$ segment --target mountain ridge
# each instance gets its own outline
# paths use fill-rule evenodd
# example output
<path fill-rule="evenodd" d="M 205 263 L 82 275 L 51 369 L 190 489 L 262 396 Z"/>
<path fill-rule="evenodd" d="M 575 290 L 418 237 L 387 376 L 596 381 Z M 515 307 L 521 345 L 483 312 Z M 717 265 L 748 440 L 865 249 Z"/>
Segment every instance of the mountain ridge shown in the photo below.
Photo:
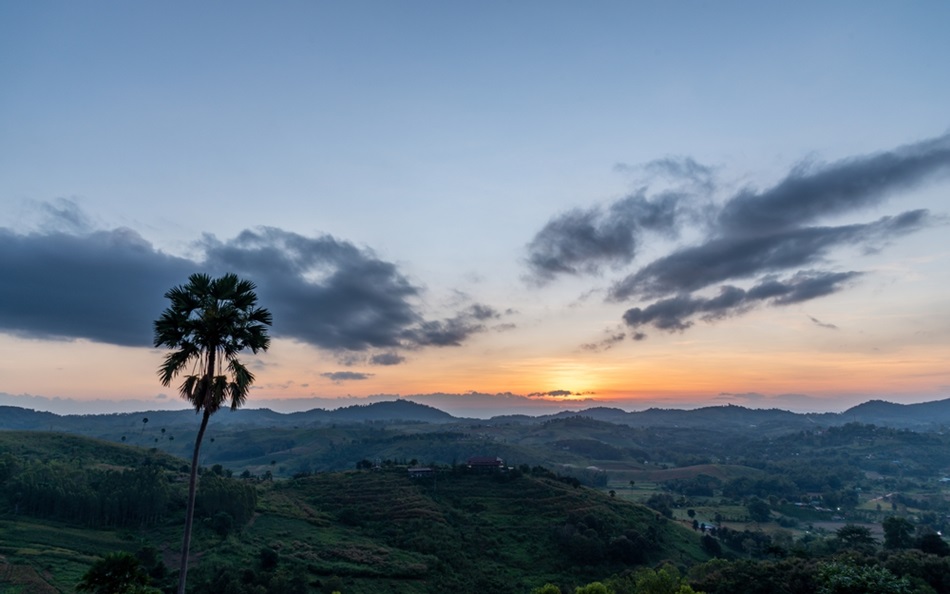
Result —
<path fill-rule="evenodd" d="M 454 416 L 433 406 L 401 398 L 362 405 L 353 405 L 330 410 L 319 408 L 294 413 L 280 413 L 267 408 L 237 410 L 215 415 L 215 422 L 225 426 L 293 426 L 335 423 L 388 422 L 454 423 L 467 422 L 487 424 L 516 423 L 541 423 L 558 418 L 587 417 L 602 421 L 635 427 L 659 426 L 682 427 L 721 427 L 790 428 L 820 425 L 838 425 L 855 422 L 901 428 L 920 427 L 935 427 L 950 423 L 950 398 L 908 405 L 875 399 L 859 404 L 840 413 L 799 413 L 777 408 L 763 409 L 732 405 L 717 405 L 693 409 L 651 408 L 640 411 L 630 411 L 604 406 L 532 416 L 523 414 L 498 415 L 485 420 Z M 120 413 L 74 414 L 63 415 L 16 406 L 0 406 L 0 430 L 43 430 L 90 433 L 99 428 L 125 426 L 131 431 L 135 428 L 144 429 L 150 421 L 153 426 L 192 425 L 195 414 L 192 410 L 160 410 Z"/>

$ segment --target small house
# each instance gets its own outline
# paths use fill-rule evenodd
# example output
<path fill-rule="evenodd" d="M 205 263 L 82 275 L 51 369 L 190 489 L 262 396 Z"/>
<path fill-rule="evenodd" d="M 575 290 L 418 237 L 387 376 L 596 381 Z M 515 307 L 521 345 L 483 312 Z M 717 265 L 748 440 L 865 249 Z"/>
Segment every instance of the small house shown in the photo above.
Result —
<path fill-rule="evenodd" d="M 469 469 L 476 472 L 500 472 L 506 469 L 505 464 L 503 459 L 499 457 L 476 456 L 468 458 L 467 463 L 468 470 Z"/>

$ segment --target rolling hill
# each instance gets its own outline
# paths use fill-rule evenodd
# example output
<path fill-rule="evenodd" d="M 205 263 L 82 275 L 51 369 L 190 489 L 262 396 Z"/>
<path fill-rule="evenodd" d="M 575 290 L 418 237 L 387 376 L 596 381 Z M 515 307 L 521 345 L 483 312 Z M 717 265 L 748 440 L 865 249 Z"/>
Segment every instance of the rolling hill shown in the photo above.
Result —
<path fill-rule="evenodd" d="M 197 558 L 188 578 L 197 591 L 225 591 L 228 579 L 261 584 L 264 592 L 294 592 L 292 582 L 303 592 L 342 587 L 348 593 L 392 592 L 499 591 L 525 592 L 548 581 L 574 586 L 635 565 L 669 559 L 686 565 L 706 558 L 694 533 L 640 505 L 608 496 L 541 468 L 486 474 L 447 468 L 421 479 L 411 478 L 403 465 L 387 464 L 376 470 L 312 474 L 279 481 L 231 478 L 205 473 L 201 482 L 234 493 L 253 490 L 256 505 L 247 522 L 220 524 L 214 509 L 200 506 L 193 548 Z M 39 592 L 70 592 L 84 570 L 98 557 L 113 551 L 148 552 L 154 574 L 170 580 L 180 536 L 184 484 L 180 461 L 157 451 L 50 432 L 1 432 L 0 445 L 0 527 L 5 535 L 0 547 L 0 586 Z M 122 523 L 110 516 L 61 514 L 58 505 L 81 495 L 84 507 L 95 510 L 98 500 L 119 506 L 112 484 L 119 478 L 138 476 L 145 468 L 153 476 L 162 476 L 168 494 L 151 518 Z M 36 503 L 27 506 L 20 495 L 29 487 Z M 145 501 L 150 493 L 129 493 L 129 501 Z"/>

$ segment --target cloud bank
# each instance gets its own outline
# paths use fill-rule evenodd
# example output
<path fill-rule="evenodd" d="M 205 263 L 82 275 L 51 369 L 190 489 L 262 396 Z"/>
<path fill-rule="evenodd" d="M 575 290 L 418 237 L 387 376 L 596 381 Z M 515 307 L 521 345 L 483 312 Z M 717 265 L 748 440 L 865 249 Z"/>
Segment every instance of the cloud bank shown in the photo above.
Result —
<path fill-rule="evenodd" d="M 124 229 L 77 234 L 58 232 L 19 235 L 8 229 L 0 229 L 0 331 L 23 337 L 45 339 L 84 339 L 123 346 L 151 346 L 152 322 L 166 306 L 163 295 L 172 286 L 184 282 L 188 275 L 198 269 L 195 263 L 159 252 L 132 230 Z"/>
<path fill-rule="evenodd" d="M 563 275 L 597 274 L 605 268 L 623 269 L 634 262 L 642 242 L 659 232 L 673 238 L 688 228 L 700 234 L 699 240 L 654 259 L 612 283 L 607 298 L 609 302 L 653 302 L 628 309 L 621 317 L 635 341 L 644 339 L 646 327 L 669 332 L 685 331 L 698 320 L 711 321 L 739 315 L 759 306 L 781 306 L 808 301 L 847 289 L 863 272 L 835 269 L 834 252 L 849 247 L 872 253 L 884 249 L 893 240 L 934 224 L 936 218 L 926 209 L 909 210 L 862 223 L 829 224 L 835 217 L 859 215 L 862 210 L 882 204 L 895 194 L 924 184 L 950 172 L 950 134 L 876 154 L 855 157 L 828 164 L 806 163 L 796 166 L 776 185 L 763 190 L 742 189 L 717 205 L 713 200 L 717 188 L 711 169 L 686 158 L 658 160 L 637 169 L 619 165 L 623 170 L 643 171 L 679 181 L 686 191 L 665 191 L 651 198 L 645 188 L 604 208 L 578 209 L 554 217 L 529 241 L 527 262 L 530 278 L 541 285 Z M 596 350 L 604 347 L 594 342 L 581 348 Z"/>
<path fill-rule="evenodd" d="M 423 289 L 411 281 L 395 264 L 378 258 L 372 251 L 328 235 L 309 237 L 274 228 L 247 230 L 225 242 L 207 234 L 198 244 L 205 254 L 201 261 L 166 255 L 132 230 L 87 231 L 81 211 L 73 204 L 63 201 L 45 210 L 55 221 L 40 231 L 24 235 L 0 227 L 0 331 L 27 338 L 72 340 L 81 339 L 132 347 L 152 346 L 152 322 L 168 304 L 162 295 L 197 270 L 215 274 L 234 272 L 257 283 L 260 300 L 274 315 L 272 334 L 338 353 L 359 353 L 361 362 L 379 366 L 398 365 L 406 360 L 399 352 L 460 345 L 475 334 L 486 330 L 486 322 L 502 317 L 493 307 L 473 302 L 444 318 L 430 318 L 421 306 Z M 329 379 L 364 379 L 343 376 Z"/>

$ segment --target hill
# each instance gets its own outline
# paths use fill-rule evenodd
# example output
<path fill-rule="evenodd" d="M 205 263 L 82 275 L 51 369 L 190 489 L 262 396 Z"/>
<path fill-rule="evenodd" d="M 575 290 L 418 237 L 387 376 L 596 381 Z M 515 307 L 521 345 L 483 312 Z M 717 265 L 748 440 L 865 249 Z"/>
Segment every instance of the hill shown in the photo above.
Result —
<path fill-rule="evenodd" d="M 238 479 L 206 471 L 202 474 L 194 547 L 197 557 L 188 578 L 196 591 L 242 591 L 248 584 L 261 586 L 253 591 L 291 593 L 337 589 L 354 594 L 375 592 L 416 593 L 455 591 L 525 592 L 548 581 L 573 586 L 640 564 L 669 559 L 688 564 L 704 559 L 696 534 L 642 506 L 579 486 L 576 481 L 539 468 L 488 474 L 470 472 L 463 466 L 442 469 L 421 479 L 410 477 L 405 467 L 387 463 L 381 469 L 305 475 L 289 480 Z M 157 451 L 46 432 L 0 432 L 0 528 L 5 536 L 1 544 L 0 586 L 21 587 L 33 592 L 71 592 L 80 575 L 97 557 L 120 549 L 141 554 L 161 584 L 170 581 L 180 534 L 184 484 L 179 461 Z M 147 505 L 157 506 L 143 514 L 131 509 L 125 518 L 101 511 Z M 251 513 L 245 515 L 235 502 L 253 493 Z"/>
<path fill-rule="evenodd" d="M 901 428 L 918 428 L 925 427 L 936 428 L 941 425 L 950 424 L 950 399 L 905 405 L 878 400 L 869 401 L 846 410 L 840 416 L 846 421 L 854 421 L 871 424 Z"/>

